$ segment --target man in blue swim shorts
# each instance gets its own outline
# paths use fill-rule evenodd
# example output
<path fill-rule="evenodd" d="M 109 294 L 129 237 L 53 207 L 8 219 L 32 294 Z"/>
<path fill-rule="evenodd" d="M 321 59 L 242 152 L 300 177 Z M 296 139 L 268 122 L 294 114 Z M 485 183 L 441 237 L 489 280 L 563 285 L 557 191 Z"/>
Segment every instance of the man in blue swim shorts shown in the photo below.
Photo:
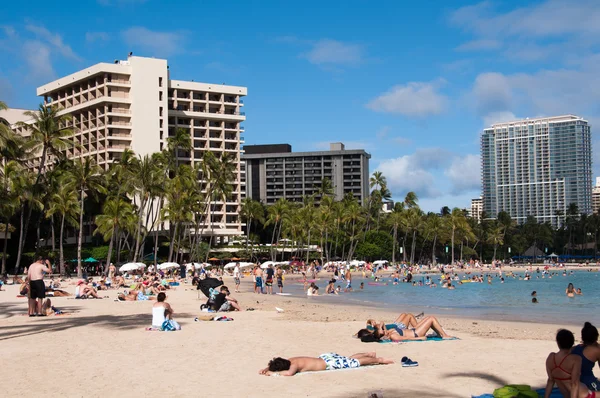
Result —
<path fill-rule="evenodd" d="M 268 367 L 259 371 L 259 374 L 270 376 L 292 376 L 300 372 L 332 370 L 355 368 L 363 366 L 382 364 L 394 364 L 393 360 L 378 357 L 374 351 L 370 353 L 358 353 L 348 357 L 333 353 L 329 353 L 323 354 L 316 358 L 312 357 L 294 357 L 289 359 L 285 359 L 280 357 L 275 358 L 269 362 Z"/>

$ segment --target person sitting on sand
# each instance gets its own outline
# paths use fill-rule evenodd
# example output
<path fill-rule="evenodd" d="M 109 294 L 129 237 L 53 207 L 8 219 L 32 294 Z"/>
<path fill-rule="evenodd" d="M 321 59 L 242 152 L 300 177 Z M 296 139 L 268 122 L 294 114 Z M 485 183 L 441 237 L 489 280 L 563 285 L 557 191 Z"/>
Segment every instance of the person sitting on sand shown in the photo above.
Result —
<path fill-rule="evenodd" d="M 348 357 L 333 353 L 329 353 L 323 354 L 316 358 L 312 357 L 293 357 L 289 359 L 285 359 L 280 357 L 274 358 L 270 361 L 268 367 L 259 371 L 259 374 L 269 376 L 277 375 L 286 376 L 292 376 L 299 372 L 318 371 L 357 368 L 361 366 L 384 364 L 394 364 L 393 360 L 377 357 L 375 352 L 369 353 L 358 353 Z"/>
<path fill-rule="evenodd" d="M 174 312 L 170 304 L 165 301 L 167 297 L 164 292 L 160 292 L 157 296 L 156 300 L 157 302 L 153 304 L 152 313 L 152 328 L 162 328 L 163 323 L 167 320 L 171 320 Z"/>
<path fill-rule="evenodd" d="M 29 282 L 27 276 L 24 281 L 24 283 L 22 280 L 19 290 L 19 295 L 24 296 L 28 296 L 29 292 Z"/>
<path fill-rule="evenodd" d="M 215 311 L 220 312 L 239 311 L 243 311 L 237 300 L 229 296 L 230 292 L 226 286 L 221 286 L 220 291 L 215 297 L 211 308 Z"/>
<path fill-rule="evenodd" d="M 77 286 L 75 292 L 75 298 L 78 299 L 85 299 L 89 297 L 92 297 L 97 299 L 101 299 L 102 298 L 97 295 L 97 291 L 91 286 L 89 286 L 87 281 L 85 280 L 81 280 L 77 282 Z"/>
<path fill-rule="evenodd" d="M 427 337 L 427 332 L 431 329 L 441 338 L 448 339 L 452 337 L 446 333 L 436 317 L 431 316 L 427 316 L 420 321 L 414 328 L 407 329 L 403 329 L 396 325 L 389 329 L 388 330 L 384 322 L 373 324 L 374 330 L 360 329 L 356 336 L 364 342 L 373 342 L 383 340 L 390 340 L 394 342 L 398 342 L 408 340 L 425 340 Z"/>
<path fill-rule="evenodd" d="M 598 338 L 599 336 L 598 329 L 589 322 L 585 322 L 584 326 L 581 331 L 581 339 L 583 343 L 574 347 L 571 351 L 572 354 L 577 355 L 581 358 L 581 370 L 580 381 L 584 383 L 591 391 L 600 391 L 600 382 L 593 373 L 593 368 L 596 362 L 600 362 L 600 347 L 598 344 Z"/>
<path fill-rule="evenodd" d="M 574 297 L 575 293 L 574 285 L 571 283 L 569 283 L 565 293 L 566 293 L 567 297 Z"/>
<path fill-rule="evenodd" d="M 556 339 L 559 351 L 555 353 L 550 353 L 546 361 L 546 369 L 548 377 L 544 397 L 549 398 L 555 383 L 564 397 L 579 398 L 595 398 L 595 392 L 589 391 L 585 384 L 580 381 L 580 377 L 582 362 L 581 357 L 570 353 L 575 341 L 573 333 L 568 330 L 562 329 L 557 332 Z"/>
<path fill-rule="evenodd" d="M 47 298 L 43 301 L 42 306 L 42 316 L 61 315 L 63 314 L 63 312 L 52 305 L 51 298 Z"/>
<path fill-rule="evenodd" d="M 125 281 L 123 277 L 124 276 L 119 275 L 112 278 L 113 286 L 118 289 L 125 286 Z"/>

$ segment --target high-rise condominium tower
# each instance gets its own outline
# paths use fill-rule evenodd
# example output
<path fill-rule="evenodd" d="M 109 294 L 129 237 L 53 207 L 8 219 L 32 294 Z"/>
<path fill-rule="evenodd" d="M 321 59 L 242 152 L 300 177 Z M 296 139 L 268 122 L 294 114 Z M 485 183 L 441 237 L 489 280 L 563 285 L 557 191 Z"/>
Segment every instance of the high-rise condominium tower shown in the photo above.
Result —
<path fill-rule="evenodd" d="M 496 217 L 498 212 L 505 211 L 519 223 L 523 223 L 529 215 L 535 217 L 538 222 L 549 222 L 556 226 L 563 226 L 568 207 L 572 204 L 577 204 L 580 214 L 590 214 L 592 210 L 591 200 L 592 186 L 592 175 L 590 129 L 587 121 L 578 116 L 568 115 L 562 116 L 528 119 L 496 124 L 483 130 L 481 138 L 483 201 L 483 211 L 490 217 Z"/>

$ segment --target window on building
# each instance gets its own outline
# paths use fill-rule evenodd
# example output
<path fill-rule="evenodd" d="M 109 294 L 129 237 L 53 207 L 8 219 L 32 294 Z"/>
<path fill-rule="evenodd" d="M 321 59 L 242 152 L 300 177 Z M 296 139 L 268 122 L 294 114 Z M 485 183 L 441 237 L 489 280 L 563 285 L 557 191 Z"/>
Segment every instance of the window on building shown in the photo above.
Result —
<path fill-rule="evenodd" d="M 161 77 L 157 78 L 159 79 L 159 87 L 162 87 L 163 78 Z"/>
<path fill-rule="evenodd" d="M 163 107 L 159 107 L 159 116 L 162 117 L 163 115 Z"/>
<path fill-rule="evenodd" d="M 161 91 L 159 91 L 159 101 L 162 101 L 163 99 L 163 92 Z"/>

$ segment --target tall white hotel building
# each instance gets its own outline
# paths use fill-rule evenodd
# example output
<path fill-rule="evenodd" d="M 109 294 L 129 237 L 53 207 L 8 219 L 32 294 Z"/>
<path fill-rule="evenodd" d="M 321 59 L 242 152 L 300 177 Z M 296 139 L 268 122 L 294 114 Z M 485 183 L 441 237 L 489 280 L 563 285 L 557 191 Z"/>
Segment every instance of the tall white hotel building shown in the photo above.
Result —
<path fill-rule="evenodd" d="M 482 174 L 483 196 L 483 210 L 488 217 L 496 218 L 498 212 L 505 211 L 519 223 L 525 222 L 528 216 L 534 216 L 538 222 L 549 222 L 555 226 L 563 226 L 569 204 L 577 204 L 580 214 L 592 214 L 592 177 L 591 130 L 587 121 L 580 117 L 570 115 L 520 120 L 496 124 L 484 130 L 481 137 Z"/>
<path fill-rule="evenodd" d="M 45 104 L 61 107 L 61 114 L 72 114 L 73 138 L 79 147 L 66 150 L 66 155 L 72 159 L 92 157 L 105 170 L 114 162 L 119 160 L 125 150 L 129 149 L 142 156 L 158 152 L 166 148 L 168 137 L 175 134 L 175 128 L 184 128 L 192 138 L 192 152 L 179 152 L 180 164 L 191 164 L 200 161 L 205 151 L 231 154 L 237 166 L 237 172 L 233 184 L 233 194 L 227 202 L 216 202 L 212 228 L 207 222 L 205 234 L 220 237 L 241 235 L 241 221 L 239 217 L 242 191 L 240 177 L 240 159 L 243 127 L 239 124 L 245 120 L 242 97 L 247 96 L 247 88 L 187 81 L 171 80 L 167 60 L 134 56 L 130 55 L 126 61 L 116 60 L 112 63 L 100 63 L 37 88 L 37 95 L 43 96 Z"/>

